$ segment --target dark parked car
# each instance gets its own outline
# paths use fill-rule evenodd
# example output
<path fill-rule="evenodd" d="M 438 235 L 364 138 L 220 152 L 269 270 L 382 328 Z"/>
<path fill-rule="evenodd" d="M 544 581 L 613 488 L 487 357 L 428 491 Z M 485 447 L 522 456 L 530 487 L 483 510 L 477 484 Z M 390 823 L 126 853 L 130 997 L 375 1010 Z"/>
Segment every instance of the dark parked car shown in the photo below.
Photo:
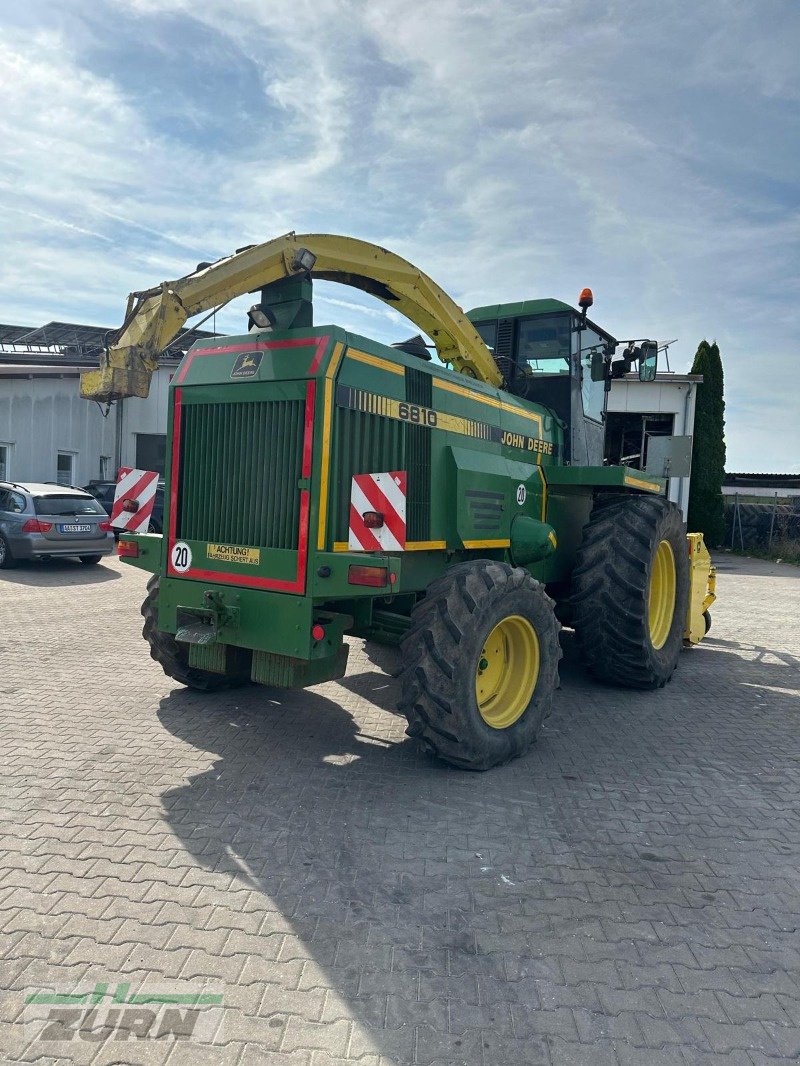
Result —
<path fill-rule="evenodd" d="M 116 481 L 104 481 L 96 480 L 83 487 L 84 491 L 89 493 L 97 499 L 104 508 L 107 514 L 111 515 L 116 487 Z M 164 488 L 161 483 L 157 489 L 152 513 L 149 526 L 149 532 L 158 533 L 163 533 L 164 493 Z"/>
<path fill-rule="evenodd" d="M 105 555 L 111 554 L 114 548 L 114 538 L 107 514 L 96 498 L 82 490 L 53 484 L 0 482 L 0 568 L 10 568 L 17 560 L 74 555 L 86 564 L 95 564 Z"/>

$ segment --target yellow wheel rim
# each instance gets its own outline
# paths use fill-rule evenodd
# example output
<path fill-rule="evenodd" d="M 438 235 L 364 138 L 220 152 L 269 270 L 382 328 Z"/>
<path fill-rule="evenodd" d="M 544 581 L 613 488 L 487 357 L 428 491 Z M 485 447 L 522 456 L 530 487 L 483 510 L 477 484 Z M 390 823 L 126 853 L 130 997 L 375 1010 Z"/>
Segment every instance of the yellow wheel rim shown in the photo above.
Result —
<path fill-rule="evenodd" d="M 676 594 L 676 569 L 673 551 L 669 541 L 661 540 L 656 550 L 649 585 L 649 627 L 650 637 L 653 648 L 658 649 L 663 647 L 669 635 L 674 617 Z"/>
<path fill-rule="evenodd" d="M 476 695 L 479 711 L 484 721 L 493 729 L 506 729 L 517 721 L 530 703 L 538 678 L 540 666 L 539 642 L 535 630 L 528 620 L 520 616 L 509 616 L 496 625 L 489 635 L 482 649 L 476 672 Z"/>

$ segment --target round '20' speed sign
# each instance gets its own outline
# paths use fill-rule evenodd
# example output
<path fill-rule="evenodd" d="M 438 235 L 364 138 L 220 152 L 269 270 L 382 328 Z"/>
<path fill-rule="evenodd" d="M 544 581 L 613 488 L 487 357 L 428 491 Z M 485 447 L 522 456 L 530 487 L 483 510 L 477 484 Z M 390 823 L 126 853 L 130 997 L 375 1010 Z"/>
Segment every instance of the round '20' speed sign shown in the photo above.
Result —
<path fill-rule="evenodd" d="M 178 541 L 173 545 L 170 555 L 170 559 L 173 570 L 179 573 L 185 573 L 191 568 L 192 560 L 192 553 L 188 544 L 182 541 Z"/>

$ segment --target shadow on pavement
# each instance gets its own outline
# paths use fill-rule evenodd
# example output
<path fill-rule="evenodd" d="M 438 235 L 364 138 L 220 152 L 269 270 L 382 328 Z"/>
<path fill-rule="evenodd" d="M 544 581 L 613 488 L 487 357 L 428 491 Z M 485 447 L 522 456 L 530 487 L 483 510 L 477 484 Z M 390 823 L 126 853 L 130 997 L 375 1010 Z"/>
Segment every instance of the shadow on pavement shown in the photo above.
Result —
<path fill-rule="evenodd" d="M 162 795 L 166 820 L 199 867 L 234 877 L 230 892 L 249 887 L 263 895 L 268 912 L 277 911 L 290 931 L 277 962 L 289 974 L 304 960 L 303 988 L 331 988 L 329 1022 L 351 1017 L 368 1037 L 359 1054 L 382 1054 L 397 1064 L 414 1062 L 415 1025 L 429 1019 L 429 1040 L 441 1042 L 440 1061 L 482 1062 L 479 1032 L 448 1033 L 448 995 L 475 983 L 476 937 L 470 929 L 471 894 L 458 869 L 444 869 L 451 821 L 460 804 L 452 788 L 472 795 L 480 776 L 481 803 L 508 770 L 482 776 L 459 772 L 421 755 L 410 740 L 389 741 L 360 732 L 350 712 L 316 692 L 291 693 L 250 687 L 222 695 L 211 703 L 205 695 L 177 690 L 160 702 L 159 718 L 166 729 L 189 744 L 217 755 L 213 767 Z M 266 926 L 249 960 L 248 980 L 278 983 L 269 914 Z M 476 996 L 464 991 L 460 1012 L 475 1010 Z M 497 957 L 485 956 L 482 965 L 497 967 Z M 261 1011 L 270 1014 L 270 1000 L 265 997 Z M 480 858 L 469 859 L 478 870 Z"/>
<path fill-rule="evenodd" d="M 97 564 L 85 565 L 78 558 L 66 557 L 32 561 L 18 561 L 12 569 L 0 570 L 0 582 L 10 585 L 19 584 L 35 587 L 60 587 L 72 585 L 91 585 L 119 579 L 122 575 L 116 570 L 104 565 L 103 561 Z"/>
<path fill-rule="evenodd" d="M 783 734 L 787 696 L 799 688 L 796 659 L 728 641 L 685 652 L 672 685 L 655 692 L 625 691 L 591 683 L 578 664 L 571 632 L 563 633 L 562 682 L 552 717 L 529 756 L 485 774 L 462 773 L 425 757 L 378 711 L 374 737 L 342 706 L 354 693 L 393 711 L 397 683 L 384 675 L 354 674 L 338 683 L 342 701 L 318 693 L 247 688 L 214 696 L 176 690 L 160 702 L 159 719 L 169 732 L 215 758 L 212 766 L 162 794 L 165 820 L 198 866 L 232 879 L 227 892 L 256 891 L 264 920 L 250 939 L 242 982 L 265 982 L 262 1017 L 267 1018 L 286 974 L 297 994 L 330 989 L 322 1018 L 332 1039 L 348 1018 L 357 1022 L 349 1057 L 378 1053 L 394 1063 L 549 1062 L 533 979 L 547 987 L 563 984 L 560 955 L 592 951 L 594 902 L 573 880 L 604 884 L 608 876 L 632 894 L 660 886 L 661 899 L 685 906 L 684 891 L 717 885 L 706 869 L 709 842 L 702 813 L 711 801 L 736 805 L 745 787 L 765 801 L 784 786 L 780 771 L 772 768 Z M 673 825 L 674 786 L 678 787 L 690 820 Z M 626 836 L 606 840 L 630 801 Z M 511 1007 L 530 1021 L 522 1037 L 509 1025 Z M 293 1025 L 276 1004 L 270 1025 Z M 643 782 L 649 806 L 637 807 Z M 713 688 L 716 705 L 702 695 Z"/>
<path fill-rule="evenodd" d="M 734 574 L 738 576 L 776 577 L 785 578 L 800 578 L 800 566 L 756 557 L 736 555 L 732 553 L 714 553 L 713 562 L 720 574 Z"/>
<path fill-rule="evenodd" d="M 374 704 L 382 709 L 398 715 L 397 704 L 400 693 L 400 685 L 393 677 L 374 671 L 357 674 L 349 675 L 339 680 L 338 684 L 350 691 Z"/>

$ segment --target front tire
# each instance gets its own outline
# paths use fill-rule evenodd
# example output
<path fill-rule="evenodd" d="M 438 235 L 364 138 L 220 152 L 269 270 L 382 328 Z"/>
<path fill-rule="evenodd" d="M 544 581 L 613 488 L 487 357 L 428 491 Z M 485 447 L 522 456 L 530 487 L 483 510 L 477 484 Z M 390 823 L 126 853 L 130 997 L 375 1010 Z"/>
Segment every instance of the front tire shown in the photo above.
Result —
<path fill-rule="evenodd" d="M 431 584 L 412 614 L 412 625 L 401 646 L 403 661 L 399 710 L 408 718 L 408 734 L 421 740 L 425 748 L 458 768 L 483 771 L 524 753 L 535 740 L 542 722 L 550 712 L 553 694 L 558 685 L 559 629 L 551 599 L 526 570 L 488 559 L 455 565 Z"/>
<path fill-rule="evenodd" d="M 173 635 L 159 630 L 157 609 L 159 586 L 159 578 L 154 574 L 147 583 L 148 594 L 140 609 L 144 620 L 142 635 L 149 644 L 151 657 L 160 665 L 167 676 L 192 689 L 200 691 L 210 691 L 241 686 L 250 683 L 249 674 L 234 674 L 224 675 L 190 666 L 188 660 L 188 646 L 176 640 Z"/>
<path fill-rule="evenodd" d="M 680 510 L 662 497 L 615 496 L 597 501 L 577 555 L 571 600 L 577 647 L 590 673 L 601 680 L 637 689 L 661 688 L 673 675 L 682 647 L 689 592 L 689 562 L 685 528 Z"/>

